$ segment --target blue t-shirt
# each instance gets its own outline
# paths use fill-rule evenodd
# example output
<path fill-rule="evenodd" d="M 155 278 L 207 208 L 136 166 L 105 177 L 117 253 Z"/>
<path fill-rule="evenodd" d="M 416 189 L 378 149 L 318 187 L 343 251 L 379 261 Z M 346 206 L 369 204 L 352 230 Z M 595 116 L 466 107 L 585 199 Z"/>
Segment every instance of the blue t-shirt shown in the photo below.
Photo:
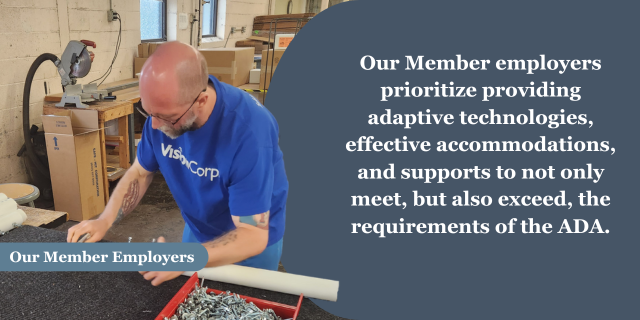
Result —
<path fill-rule="evenodd" d="M 200 242 L 209 241 L 235 228 L 232 216 L 248 216 L 270 211 L 268 246 L 277 242 L 284 236 L 286 199 L 288 192 L 288 183 L 284 167 L 283 156 L 278 144 L 279 128 L 274 116 L 253 96 L 235 87 L 219 82 L 216 78 L 208 76 L 217 93 L 217 100 L 208 121 L 199 129 L 185 133 L 174 140 L 152 127 L 150 117 L 145 123 L 141 140 L 138 145 L 137 156 L 139 163 L 148 171 L 161 171 L 189 227 Z"/>

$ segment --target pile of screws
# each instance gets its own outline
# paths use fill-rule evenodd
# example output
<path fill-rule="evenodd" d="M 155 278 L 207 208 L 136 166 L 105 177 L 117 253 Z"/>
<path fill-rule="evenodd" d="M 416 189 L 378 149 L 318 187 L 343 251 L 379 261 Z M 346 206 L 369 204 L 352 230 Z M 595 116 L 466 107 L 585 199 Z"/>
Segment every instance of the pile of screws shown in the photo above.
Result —
<path fill-rule="evenodd" d="M 179 305 L 175 315 L 170 318 L 165 317 L 164 320 L 283 320 L 270 309 L 261 310 L 255 304 L 247 302 L 236 294 L 232 294 L 228 291 L 217 295 L 213 292 L 209 294 L 206 293 L 207 288 L 199 286 L 195 289 L 183 303 Z"/>

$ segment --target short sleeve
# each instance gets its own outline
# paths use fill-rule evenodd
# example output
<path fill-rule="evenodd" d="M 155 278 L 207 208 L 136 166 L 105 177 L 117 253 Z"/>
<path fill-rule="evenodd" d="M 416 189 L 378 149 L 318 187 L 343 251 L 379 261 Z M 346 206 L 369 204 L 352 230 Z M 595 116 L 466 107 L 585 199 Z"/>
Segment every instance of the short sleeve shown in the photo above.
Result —
<path fill-rule="evenodd" d="M 229 199 L 229 207 L 232 216 L 246 216 L 253 215 L 265 212 L 270 209 L 273 190 L 274 173 L 272 156 L 273 148 L 260 145 L 254 135 L 249 135 L 240 145 L 234 157 L 230 172 Z"/>
<path fill-rule="evenodd" d="M 138 144 L 137 149 L 137 159 L 138 161 L 144 169 L 150 172 L 158 171 L 159 166 L 153 150 L 152 137 L 151 119 L 149 117 L 144 124 L 141 140 Z"/>

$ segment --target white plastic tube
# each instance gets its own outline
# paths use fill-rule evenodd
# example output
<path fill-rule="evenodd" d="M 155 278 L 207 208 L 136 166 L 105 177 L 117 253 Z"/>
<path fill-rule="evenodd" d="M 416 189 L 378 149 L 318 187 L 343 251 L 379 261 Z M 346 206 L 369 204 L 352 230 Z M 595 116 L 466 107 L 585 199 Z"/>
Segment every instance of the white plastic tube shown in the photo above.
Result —
<path fill-rule="evenodd" d="M 296 295 L 304 294 L 305 297 L 314 298 L 331 301 L 337 301 L 337 295 L 339 287 L 339 282 L 335 281 L 274 271 L 235 265 L 227 265 L 213 268 L 205 268 L 197 272 L 198 276 L 205 279 L 222 282 L 268 290 Z M 195 272 L 185 272 L 184 275 L 191 276 Z"/>
<path fill-rule="evenodd" d="M 11 230 L 14 228 L 14 224 L 18 225 L 22 225 L 26 221 L 27 217 L 23 210 L 16 210 L 16 211 L 0 216 L 0 232 L 6 232 Z"/>
<path fill-rule="evenodd" d="M 5 199 L 4 201 L 0 201 L 0 217 L 4 215 L 5 214 L 11 213 L 17 210 L 17 203 L 12 199 Z"/>

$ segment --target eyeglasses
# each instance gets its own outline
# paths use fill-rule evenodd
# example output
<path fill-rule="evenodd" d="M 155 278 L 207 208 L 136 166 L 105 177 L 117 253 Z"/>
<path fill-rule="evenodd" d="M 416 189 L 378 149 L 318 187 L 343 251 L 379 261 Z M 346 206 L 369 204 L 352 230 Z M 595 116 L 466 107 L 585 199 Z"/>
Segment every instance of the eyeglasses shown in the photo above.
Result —
<path fill-rule="evenodd" d="M 141 106 L 141 103 L 140 105 L 136 105 L 136 108 L 145 118 L 152 117 L 156 118 L 163 121 L 172 124 L 170 125 L 174 125 L 180 121 L 180 120 L 193 106 L 203 92 L 206 92 L 206 88 L 200 92 L 191 105 L 179 118 L 174 121 L 167 120 L 151 114 L 147 113 Z"/>

